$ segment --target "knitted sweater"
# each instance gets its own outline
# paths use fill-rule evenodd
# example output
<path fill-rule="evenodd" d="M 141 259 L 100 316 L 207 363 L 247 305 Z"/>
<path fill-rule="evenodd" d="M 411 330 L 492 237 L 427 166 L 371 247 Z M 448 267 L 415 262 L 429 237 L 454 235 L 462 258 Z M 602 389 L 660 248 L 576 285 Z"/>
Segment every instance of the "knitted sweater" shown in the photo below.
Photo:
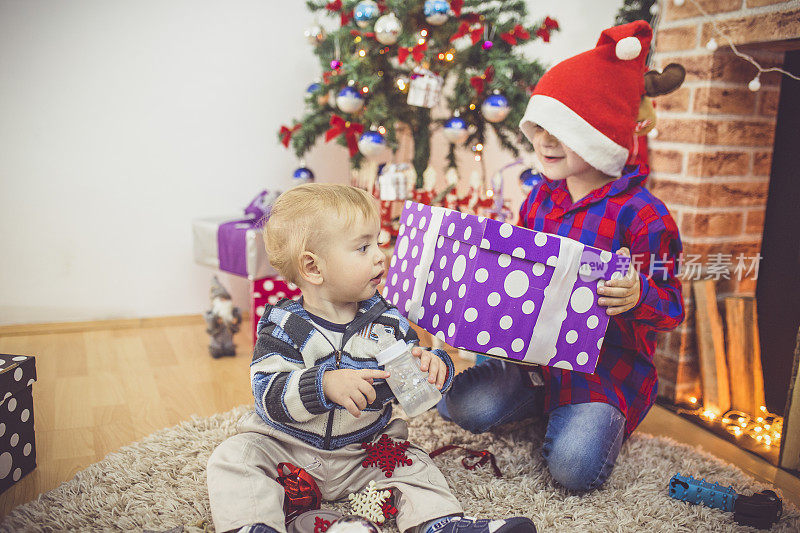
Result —
<path fill-rule="evenodd" d="M 416 334 L 406 319 L 377 292 L 373 297 L 360 303 L 355 318 L 348 324 L 340 346 L 335 346 L 312 322 L 309 315 L 298 301 L 282 300 L 275 305 L 267 305 L 257 327 L 258 336 L 250 369 L 256 411 L 267 424 L 319 448 L 328 450 L 367 440 L 385 427 L 391 417 L 393 394 L 384 380 L 376 379 L 373 384 L 378 397 L 362 411 L 360 418 L 355 418 L 342 407 L 329 401 L 323 393 L 322 378 L 326 371 L 339 368 L 358 369 L 381 369 L 374 356 L 387 341 L 403 340 L 410 344 L 418 342 Z M 443 391 L 452 383 L 454 368 L 450 357 L 442 350 L 433 350 L 447 365 L 447 377 Z"/>

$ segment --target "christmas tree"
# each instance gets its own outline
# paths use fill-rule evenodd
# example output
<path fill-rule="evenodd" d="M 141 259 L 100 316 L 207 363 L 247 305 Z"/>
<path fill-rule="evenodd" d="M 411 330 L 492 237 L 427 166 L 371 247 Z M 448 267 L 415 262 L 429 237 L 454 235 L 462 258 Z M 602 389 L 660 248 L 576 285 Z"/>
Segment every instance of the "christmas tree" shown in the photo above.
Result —
<path fill-rule="evenodd" d="M 451 143 L 448 158 L 449 166 L 455 168 L 455 151 L 460 148 L 471 149 L 479 161 L 490 128 L 500 143 L 517 157 L 520 145 L 528 144 L 517 128 L 534 86 L 545 69 L 538 62 L 521 56 L 520 47 L 534 39 L 549 41 L 551 32 L 558 30 L 558 22 L 548 17 L 529 23 L 525 0 L 384 0 L 376 2 L 372 0 L 307 0 L 308 9 L 318 14 L 335 17 L 335 30 L 327 31 L 317 23 L 305 32 L 322 67 L 322 78 L 308 87 L 305 115 L 280 129 L 279 139 L 302 159 L 321 135 L 348 148 L 352 166 L 358 169 L 364 159 L 375 157 L 387 148 L 393 151 L 398 148 L 398 131 L 408 131 L 414 143 L 413 167 L 417 175 L 416 188 L 422 187 L 422 174 L 429 164 L 431 136 L 440 129 Z M 444 90 L 448 112 L 436 118 L 430 113 Z"/>

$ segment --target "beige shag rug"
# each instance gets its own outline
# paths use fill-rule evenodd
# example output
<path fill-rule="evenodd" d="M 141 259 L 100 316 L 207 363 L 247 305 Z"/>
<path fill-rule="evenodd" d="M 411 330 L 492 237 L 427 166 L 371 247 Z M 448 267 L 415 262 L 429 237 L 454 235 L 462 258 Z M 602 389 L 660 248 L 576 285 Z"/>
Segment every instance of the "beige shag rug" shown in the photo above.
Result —
<path fill-rule="evenodd" d="M 730 513 L 669 499 L 666 488 L 670 477 L 678 472 L 733 486 L 738 492 L 748 494 L 768 487 L 753 480 L 737 468 L 699 450 L 665 438 L 635 433 L 623 447 L 613 474 L 600 490 L 587 494 L 572 493 L 555 487 L 538 452 L 540 444 L 538 424 L 507 426 L 492 434 L 474 435 L 446 422 L 433 411 L 410 421 L 410 439 L 430 451 L 446 444 L 457 443 L 473 449 L 493 451 L 504 477 L 496 479 L 487 466 L 470 471 L 461 466 L 462 454 L 455 449 L 435 458 L 468 515 L 486 517 L 521 515 L 531 517 L 541 532 L 632 531 L 665 532 L 726 531 L 754 531 L 735 524 Z M 73 479 L 12 511 L 0 525 L 2 531 L 168 530 L 180 526 L 186 531 L 212 530 L 205 476 L 206 462 L 215 446 L 234 431 L 235 421 L 250 408 L 245 406 L 207 418 L 194 418 L 123 448 L 77 474 Z M 786 503 L 782 520 L 771 531 L 800 531 L 800 512 Z M 325 505 L 346 512 L 345 501 Z M 392 521 L 383 528 L 387 533 L 397 531 Z"/>

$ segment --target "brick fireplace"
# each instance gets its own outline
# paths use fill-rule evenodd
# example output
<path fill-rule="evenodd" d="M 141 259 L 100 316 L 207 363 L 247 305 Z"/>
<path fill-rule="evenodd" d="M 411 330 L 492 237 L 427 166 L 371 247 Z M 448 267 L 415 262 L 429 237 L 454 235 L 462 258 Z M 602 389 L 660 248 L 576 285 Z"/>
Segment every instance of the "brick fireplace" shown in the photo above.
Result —
<path fill-rule="evenodd" d="M 656 45 L 653 64 L 659 69 L 672 62 L 680 63 L 686 68 L 687 78 L 680 90 L 656 100 L 658 135 L 649 141 L 652 173 L 649 188 L 667 204 L 681 231 L 685 255 L 703 266 L 699 279 L 716 278 L 717 295 L 720 299 L 730 295 L 756 296 L 756 280 L 752 273 L 739 281 L 733 270 L 739 257 L 757 259 L 761 249 L 771 170 L 781 78 L 779 73 L 765 73 L 760 76 L 761 89 L 755 92 L 748 89 L 748 83 L 758 74 L 755 67 L 732 53 L 725 40 L 714 34 L 709 18 L 703 15 L 688 1 L 677 7 L 672 0 L 659 2 L 661 15 L 655 30 Z M 754 57 L 763 67 L 782 66 L 787 51 L 800 49 L 800 1 L 760 0 L 699 0 L 700 4 L 741 51 Z M 687 318 L 677 330 L 661 335 L 656 358 L 660 381 L 659 396 L 673 403 L 684 403 L 691 397 L 701 397 L 695 331 L 694 306 L 690 290 L 684 290 Z M 727 259 L 729 253 L 731 265 L 730 279 L 710 271 L 708 266 Z M 712 52 L 705 45 L 713 36 L 720 45 Z M 699 275 L 696 271 L 686 271 L 688 277 Z"/>

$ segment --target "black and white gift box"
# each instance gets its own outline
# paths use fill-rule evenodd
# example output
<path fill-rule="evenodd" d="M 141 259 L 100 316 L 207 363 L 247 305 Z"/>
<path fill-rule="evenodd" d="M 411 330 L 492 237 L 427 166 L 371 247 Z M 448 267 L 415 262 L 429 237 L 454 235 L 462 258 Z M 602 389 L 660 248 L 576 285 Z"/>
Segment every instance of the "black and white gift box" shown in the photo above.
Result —
<path fill-rule="evenodd" d="M 0 408 L 0 494 L 6 490 L 36 467 L 36 451 L 35 446 L 32 386 L 36 379 L 35 358 L 30 356 L 0 354 Z"/>

